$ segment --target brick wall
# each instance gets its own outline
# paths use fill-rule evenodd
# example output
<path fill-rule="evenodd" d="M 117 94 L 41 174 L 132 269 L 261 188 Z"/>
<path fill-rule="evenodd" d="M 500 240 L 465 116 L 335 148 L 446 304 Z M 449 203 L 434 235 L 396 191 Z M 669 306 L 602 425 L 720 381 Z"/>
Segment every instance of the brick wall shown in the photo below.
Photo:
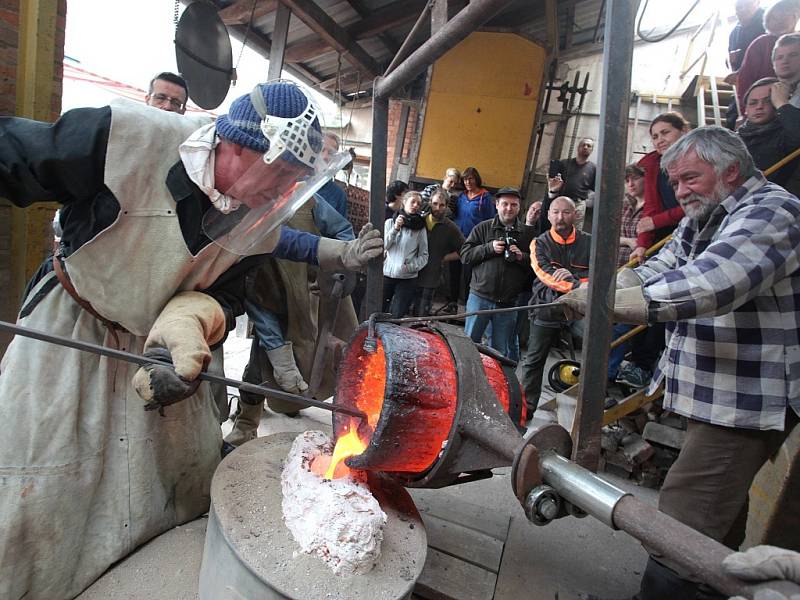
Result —
<path fill-rule="evenodd" d="M 26 231 L 18 232 L 11 229 L 12 223 L 21 221 L 12 219 L 13 210 L 5 200 L 0 199 L 0 317 L 8 321 L 14 321 L 18 306 L 21 289 L 16 286 L 11 265 L 25 264 L 25 277 L 32 275 L 30 265 L 38 265 L 51 248 L 51 233 L 49 226 L 53 210 L 42 207 L 26 210 L 24 220 Z M 0 114 L 11 115 L 16 114 L 16 100 L 19 57 L 19 28 L 21 0 L 0 0 Z M 66 0 L 58 0 L 56 11 L 56 29 L 54 33 L 53 87 L 47 115 L 36 115 L 54 122 L 61 110 L 64 45 L 67 7 Z M 24 243 L 15 246 L 26 249 L 19 255 L 12 255 L 12 233 L 23 237 Z M 0 355 L 4 350 L 10 337 L 0 335 Z"/>
<path fill-rule="evenodd" d="M 397 139 L 401 123 L 401 115 L 404 102 L 392 99 L 389 104 L 388 123 L 387 160 L 387 184 L 391 179 L 391 175 L 395 162 L 399 161 L 406 164 L 410 158 L 410 154 L 418 120 L 418 108 L 416 104 L 409 104 L 408 122 L 405 133 L 405 138 L 403 143 L 401 156 L 396 156 Z"/>

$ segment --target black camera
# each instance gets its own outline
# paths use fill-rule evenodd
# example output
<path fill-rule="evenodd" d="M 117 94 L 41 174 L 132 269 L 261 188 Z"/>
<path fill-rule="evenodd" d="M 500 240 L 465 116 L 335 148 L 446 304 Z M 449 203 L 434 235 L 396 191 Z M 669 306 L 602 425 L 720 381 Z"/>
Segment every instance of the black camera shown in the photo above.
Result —
<path fill-rule="evenodd" d="M 516 254 L 509 249 L 513 245 L 517 245 L 517 241 L 515 237 L 516 233 L 513 229 L 507 229 L 502 240 L 505 244 L 504 255 L 504 259 L 509 262 L 516 262 L 517 258 Z"/>

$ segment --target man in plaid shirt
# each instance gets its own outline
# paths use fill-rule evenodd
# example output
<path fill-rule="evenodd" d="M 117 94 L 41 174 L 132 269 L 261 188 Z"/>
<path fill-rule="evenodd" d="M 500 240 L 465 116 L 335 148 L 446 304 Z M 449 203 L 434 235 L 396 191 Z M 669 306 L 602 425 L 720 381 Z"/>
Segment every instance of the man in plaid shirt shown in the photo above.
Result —
<path fill-rule="evenodd" d="M 663 155 L 661 163 L 686 214 L 668 244 L 643 266 L 622 272 L 618 278 L 613 320 L 629 324 L 667 322 L 667 346 L 651 383 L 653 388 L 665 379 L 664 408 L 688 417 L 688 428 L 681 454 L 668 473 L 660 494 L 659 509 L 734 549 L 743 541 L 748 505 L 748 490 L 756 473 L 783 441 L 800 413 L 800 224 L 800 201 L 782 188 L 767 181 L 756 168 L 741 139 L 721 127 L 701 127 L 685 135 Z M 641 599 L 693 598 L 699 585 L 661 556 L 651 555 L 642 582 Z M 560 298 L 568 315 L 585 314 L 586 292 L 579 289 Z"/>

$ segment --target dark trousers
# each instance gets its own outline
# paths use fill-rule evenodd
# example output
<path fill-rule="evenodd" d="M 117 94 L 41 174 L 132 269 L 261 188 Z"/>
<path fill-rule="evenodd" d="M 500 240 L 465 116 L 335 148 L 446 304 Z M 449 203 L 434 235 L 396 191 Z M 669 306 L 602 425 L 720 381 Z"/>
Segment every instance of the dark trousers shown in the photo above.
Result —
<path fill-rule="evenodd" d="M 436 292 L 436 288 L 430 287 L 417 287 L 415 292 L 414 301 L 415 308 L 414 313 L 415 316 L 426 316 L 430 315 L 431 306 Z"/>
<path fill-rule="evenodd" d="M 531 322 L 527 348 L 520 363 L 522 368 L 522 384 L 528 408 L 528 414 L 532 415 L 538 405 L 541 391 L 544 367 L 551 347 L 560 337 L 561 327 L 544 327 Z"/>
<path fill-rule="evenodd" d="M 669 470 L 659 496 L 659 510 L 733 549 L 737 549 L 744 539 L 748 508 L 748 493 L 754 477 L 769 457 L 775 453 L 799 419 L 788 406 L 785 431 L 762 431 L 719 426 L 689 419 L 686 437 L 678 458 Z M 689 593 L 699 588 L 680 568 L 663 556 L 652 554 L 641 583 L 641 600 L 657 600 L 682 597 L 694 598 Z"/>
<path fill-rule="evenodd" d="M 383 312 L 390 312 L 393 318 L 401 318 L 407 313 L 413 300 L 416 289 L 417 276 L 407 279 L 397 279 L 384 276 L 383 283 Z"/>
<path fill-rule="evenodd" d="M 653 372 L 660 356 L 665 347 L 665 323 L 654 323 L 637 335 L 631 341 L 631 361 L 638 366 L 647 370 Z"/>

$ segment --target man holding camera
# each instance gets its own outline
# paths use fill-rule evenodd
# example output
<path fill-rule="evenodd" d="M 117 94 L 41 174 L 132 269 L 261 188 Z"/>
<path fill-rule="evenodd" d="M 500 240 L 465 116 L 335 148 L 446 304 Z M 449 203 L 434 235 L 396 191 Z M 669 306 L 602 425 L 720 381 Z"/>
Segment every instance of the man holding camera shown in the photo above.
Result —
<path fill-rule="evenodd" d="M 552 201 L 548 210 L 548 218 L 552 227 L 533 241 L 531 248 L 531 265 L 536 278 L 533 287 L 532 304 L 551 303 L 564 294 L 588 282 L 591 236 L 575 227 L 577 217 L 575 204 L 569 197 L 559 196 Z M 538 405 L 544 368 L 551 346 L 558 340 L 563 324 L 563 312 L 543 309 L 533 312 L 528 347 L 521 363 L 523 372 L 522 382 L 528 407 L 528 417 L 532 416 Z M 580 323 L 566 323 L 573 334 L 580 335 Z"/>
<path fill-rule="evenodd" d="M 495 197 L 497 216 L 476 225 L 460 250 L 461 262 L 472 267 L 470 286 L 466 307 L 467 312 L 515 306 L 518 295 L 531 285 L 530 246 L 536 230 L 524 224 L 523 220 L 519 218 L 521 202 L 520 190 L 508 187 L 499 190 Z M 510 356 L 515 345 L 517 315 L 513 312 L 467 317 L 464 331 L 476 342 L 480 342 L 489 323 L 492 325 L 490 346 L 505 356 Z"/>

